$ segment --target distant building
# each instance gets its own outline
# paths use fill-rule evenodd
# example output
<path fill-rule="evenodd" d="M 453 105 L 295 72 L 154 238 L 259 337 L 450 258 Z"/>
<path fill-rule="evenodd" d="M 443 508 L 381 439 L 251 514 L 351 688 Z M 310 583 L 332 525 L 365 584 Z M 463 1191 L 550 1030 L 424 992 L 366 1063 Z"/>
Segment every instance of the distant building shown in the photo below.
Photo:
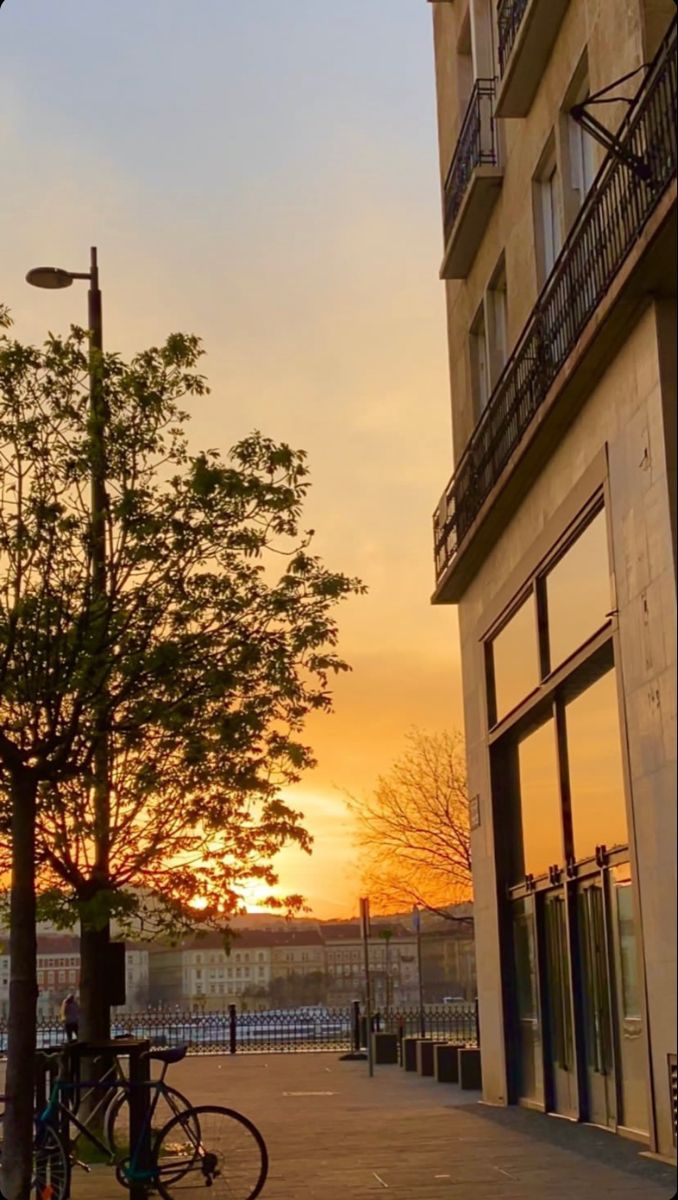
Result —
<path fill-rule="evenodd" d="M 232 1002 L 249 1007 L 263 1007 L 262 1000 L 268 991 L 272 974 L 271 933 L 247 930 L 232 940 L 229 950 L 225 948 L 223 935 L 211 933 L 183 944 L 181 948 L 181 999 L 192 1007 L 196 1006 L 210 1010 L 220 1010 Z"/>
<path fill-rule="evenodd" d="M 38 1016 L 47 1018 L 56 1015 L 65 996 L 71 992 L 77 993 L 80 985 L 80 945 L 78 937 L 62 934 L 39 934 L 37 945 Z M 148 1002 L 148 948 L 127 942 L 125 951 L 127 1003 L 117 1011 L 134 1011 L 144 1007 Z M 7 1015 L 9 1008 L 10 955 L 1 955 L 0 960 L 0 1015 Z"/>
<path fill-rule="evenodd" d="M 445 281 L 453 426 L 453 475 L 445 487 L 435 517 L 435 603 L 458 606 L 469 786 L 484 1096 L 492 1104 L 518 1103 L 620 1132 L 665 1155 L 676 1155 L 676 8 L 672 0 L 437 0 L 433 12 L 443 230 L 441 278 Z"/>
<path fill-rule="evenodd" d="M 373 1004 L 380 1008 L 417 1003 L 418 998 L 418 974 L 416 940 L 413 933 L 401 925 L 374 921 L 369 942 L 369 959 Z M 325 945 L 328 979 L 328 994 L 334 1004 L 343 1005 L 355 999 L 363 1001 L 365 996 L 365 955 L 359 922 L 330 922 L 321 927 Z"/>

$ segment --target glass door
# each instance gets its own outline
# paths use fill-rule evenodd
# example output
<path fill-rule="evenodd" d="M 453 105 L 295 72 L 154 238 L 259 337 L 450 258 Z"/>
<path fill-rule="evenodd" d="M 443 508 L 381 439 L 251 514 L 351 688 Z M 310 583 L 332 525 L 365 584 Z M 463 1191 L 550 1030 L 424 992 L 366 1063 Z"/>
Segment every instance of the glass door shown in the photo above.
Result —
<path fill-rule="evenodd" d="M 616 1107 L 612 1029 L 612 1014 L 605 917 L 605 901 L 601 879 L 598 875 L 593 881 L 580 885 L 577 897 L 577 914 L 581 980 L 586 1099 L 586 1117 L 591 1123 L 614 1128 L 616 1124 Z"/>
<path fill-rule="evenodd" d="M 610 869 L 610 884 L 611 929 L 615 986 L 615 1002 L 621 1111 L 618 1122 L 631 1131 L 648 1134 L 646 1045 L 643 1017 L 634 907 L 634 892 L 629 863 Z"/>
<path fill-rule="evenodd" d="M 518 1054 L 519 1098 L 542 1104 L 544 1099 L 542 1038 L 539 1014 L 539 999 L 534 911 L 533 901 L 527 898 L 513 902 L 513 938 L 519 1047 Z"/>
<path fill-rule="evenodd" d="M 548 1039 L 549 1109 L 572 1119 L 578 1116 L 578 1097 L 570 980 L 570 963 L 566 898 L 562 892 L 545 895 L 543 906 L 544 924 L 546 1007 L 548 1023 Z"/>

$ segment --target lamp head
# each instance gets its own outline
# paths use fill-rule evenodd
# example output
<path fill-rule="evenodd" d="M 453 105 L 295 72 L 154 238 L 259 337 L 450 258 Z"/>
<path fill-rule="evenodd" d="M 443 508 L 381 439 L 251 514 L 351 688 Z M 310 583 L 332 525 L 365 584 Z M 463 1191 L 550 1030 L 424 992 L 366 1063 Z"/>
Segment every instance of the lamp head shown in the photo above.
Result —
<path fill-rule="evenodd" d="M 63 269 L 54 267 L 37 267 L 28 271 L 26 277 L 26 281 L 33 286 L 49 289 L 62 289 L 71 286 L 74 278 L 73 274 Z"/>

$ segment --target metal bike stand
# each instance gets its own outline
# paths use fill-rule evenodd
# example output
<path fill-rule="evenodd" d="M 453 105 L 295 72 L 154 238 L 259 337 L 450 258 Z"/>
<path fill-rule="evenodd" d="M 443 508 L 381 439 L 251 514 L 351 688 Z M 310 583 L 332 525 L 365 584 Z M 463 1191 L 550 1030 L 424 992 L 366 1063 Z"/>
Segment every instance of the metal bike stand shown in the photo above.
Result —
<path fill-rule="evenodd" d="M 137 1167 L 143 1171 L 151 1168 L 151 1131 L 147 1120 L 150 1100 L 150 1065 L 148 1055 L 151 1043 L 146 1039 L 136 1039 L 125 1044 L 129 1058 L 129 1079 L 131 1086 L 129 1096 L 131 1146 L 138 1147 L 137 1160 Z M 131 1200 L 147 1200 L 148 1190 L 144 1185 L 132 1184 L 130 1191 Z M 145 1130 L 143 1141 L 140 1145 L 140 1138 Z"/>
<path fill-rule="evenodd" d="M 150 1098 L 150 1065 L 148 1057 L 151 1042 L 147 1039 L 128 1038 L 101 1042 L 73 1042 L 63 1047 L 67 1065 L 67 1079 L 78 1088 L 82 1077 L 82 1060 L 103 1056 L 118 1058 L 124 1056 L 129 1058 L 129 1081 L 130 1137 L 131 1153 L 135 1154 L 135 1166 L 142 1171 L 151 1168 L 151 1130 L 147 1123 Z M 148 1200 L 148 1189 L 144 1184 L 134 1183 L 129 1190 L 130 1200 Z"/>

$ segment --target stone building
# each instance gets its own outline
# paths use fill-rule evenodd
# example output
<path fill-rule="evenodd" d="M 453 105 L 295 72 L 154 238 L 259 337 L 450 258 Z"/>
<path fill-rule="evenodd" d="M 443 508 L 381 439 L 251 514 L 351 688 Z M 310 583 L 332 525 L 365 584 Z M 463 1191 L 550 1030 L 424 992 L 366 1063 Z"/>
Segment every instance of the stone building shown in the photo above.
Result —
<path fill-rule="evenodd" d="M 198 1007 L 219 1012 L 231 1003 L 245 1004 L 249 1007 L 261 1007 L 270 987 L 272 958 L 270 935 L 264 932 L 246 931 L 232 941 L 229 949 L 225 949 L 223 935 L 211 933 L 183 944 L 181 948 L 181 1003 Z"/>
<path fill-rule="evenodd" d="M 58 1014 L 63 999 L 69 992 L 78 993 L 80 982 L 80 945 L 78 937 L 65 934 L 38 934 L 37 951 L 38 1017 L 49 1018 Z M 133 943 L 125 943 L 126 1003 L 118 1008 L 118 1012 L 139 1010 L 148 1004 L 149 965 L 149 952 L 146 946 Z M 10 957 L 6 954 L 0 956 L 0 1016 L 7 1015 L 9 1007 L 9 987 Z"/>
<path fill-rule="evenodd" d="M 446 293 L 453 425 L 453 473 L 435 513 L 436 604 L 458 606 L 471 808 L 476 935 L 485 1099 L 496 1104 L 516 1102 L 616 1130 L 665 1155 L 675 1156 L 676 1012 L 676 588 L 675 561 L 676 482 L 676 107 L 675 6 L 672 0 L 435 0 L 433 15 L 444 242 L 441 273 Z"/>
<path fill-rule="evenodd" d="M 368 950 L 373 1004 L 375 1008 L 387 1008 L 395 1005 L 415 1004 L 418 998 L 418 969 L 415 936 L 399 924 L 373 920 Z M 359 922 L 329 922 L 322 925 L 322 934 L 325 946 L 328 980 L 328 997 L 331 1004 L 344 1005 L 356 999 L 363 1001 L 365 989 L 365 953 Z"/>

